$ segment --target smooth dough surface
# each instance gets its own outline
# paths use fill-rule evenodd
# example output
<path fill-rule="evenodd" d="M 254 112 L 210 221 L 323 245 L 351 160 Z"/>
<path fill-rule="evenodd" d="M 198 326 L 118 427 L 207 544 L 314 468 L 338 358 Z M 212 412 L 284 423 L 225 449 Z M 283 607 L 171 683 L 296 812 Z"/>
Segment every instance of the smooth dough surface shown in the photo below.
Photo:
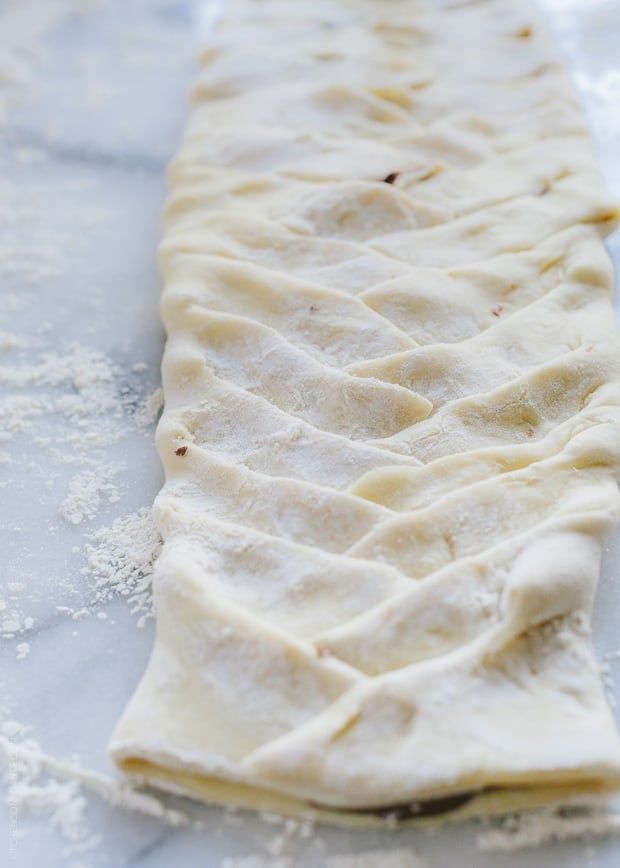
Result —
<path fill-rule="evenodd" d="M 583 791 L 606 791 L 620 780 L 620 742 L 603 695 L 590 644 L 589 617 L 605 536 L 617 520 L 620 453 L 620 355 L 611 306 L 612 271 L 602 240 L 617 224 L 618 211 L 601 186 L 581 114 L 561 64 L 528 3 L 515 0 L 321 0 L 303 5 L 282 0 L 234 0 L 202 60 L 191 119 L 172 166 L 160 262 L 164 283 L 162 310 L 168 338 L 163 365 L 165 408 L 157 439 L 167 478 L 154 509 L 166 545 L 156 567 L 157 635 L 149 666 L 113 736 L 112 753 L 122 769 L 154 783 L 207 799 L 362 823 L 378 815 L 501 810 Z"/>

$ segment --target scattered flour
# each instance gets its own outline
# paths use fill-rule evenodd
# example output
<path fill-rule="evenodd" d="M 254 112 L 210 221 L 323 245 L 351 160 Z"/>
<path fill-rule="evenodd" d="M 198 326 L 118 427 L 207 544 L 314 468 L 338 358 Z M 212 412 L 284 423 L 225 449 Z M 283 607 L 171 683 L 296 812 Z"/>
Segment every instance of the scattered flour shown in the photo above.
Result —
<path fill-rule="evenodd" d="M 488 826 L 478 836 L 478 846 L 483 851 L 509 852 L 536 847 L 555 841 L 564 841 L 605 837 L 620 833 L 620 806 L 617 799 L 609 798 L 603 801 L 550 807 L 500 818 L 496 821 L 489 821 Z"/>
<path fill-rule="evenodd" d="M 19 605 L 10 598 L 0 597 L 0 637 L 5 638 L 13 638 L 26 632 L 32 629 L 35 622 L 34 618 L 24 615 Z"/>
<path fill-rule="evenodd" d="M 31 420 L 44 414 L 52 418 L 59 418 L 65 422 L 64 444 L 71 455 L 83 453 L 85 449 L 114 442 L 122 436 L 126 429 L 123 423 L 123 407 L 118 395 L 112 365 L 100 352 L 80 345 L 72 345 L 62 352 L 44 354 L 35 363 L 21 363 L 17 361 L 0 365 L 0 385 L 5 393 L 0 404 L 0 439 L 5 441 L 31 428 Z M 39 438 L 39 445 L 47 445 L 45 438 Z"/>
<path fill-rule="evenodd" d="M 68 447 L 69 461 L 90 449 L 114 443 L 131 431 L 148 427 L 155 421 L 163 404 L 163 394 L 160 386 L 140 400 L 128 393 L 127 387 L 117 385 L 125 373 L 117 368 L 100 351 L 74 343 L 61 352 L 43 354 L 34 363 L 16 361 L 0 364 L 0 385 L 5 393 L 0 402 L 0 440 L 6 440 L 30 427 L 30 420 L 44 413 L 62 419 L 67 423 L 66 439 L 63 445 Z M 21 337 L 13 335 L 9 348 L 17 347 L 29 349 Z M 148 370 L 145 366 L 138 371 L 134 369 L 132 373 L 138 376 Z"/>
<path fill-rule="evenodd" d="M 141 426 L 148 426 L 154 423 L 157 419 L 164 404 L 163 388 L 158 387 L 149 395 L 146 398 L 136 414 L 136 421 Z M 135 371 L 137 366 L 133 366 Z"/>
<path fill-rule="evenodd" d="M 45 817 L 52 828 L 57 829 L 65 844 L 62 855 L 67 859 L 79 853 L 84 854 L 96 848 L 100 840 L 91 833 L 85 815 L 86 801 L 76 780 L 59 780 L 49 775 L 48 770 L 42 761 L 42 755 L 38 746 L 32 739 L 26 739 L 19 745 L 12 744 L 3 734 L 0 738 L 0 762 L 5 768 L 5 783 L 7 787 L 6 803 L 15 817 L 24 816 Z M 15 828 L 15 835 L 19 835 L 19 829 Z"/>
<path fill-rule="evenodd" d="M 122 469 L 122 465 L 116 464 L 102 464 L 94 471 L 84 471 L 73 478 L 70 483 L 68 493 L 60 506 L 60 514 L 64 519 L 72 524 L 79 524 L 85 519 L 91 519 L 96 515 L 104 495 L 108 503 L 118 502 L 120 498 L 117 487 L 113 484 L 112 479 Z"/>
<path fill-rule="evenodd" d="M 16 335 L 6 332 L 0 330 L 0 350 L 4 351 L 12 349 L 15 349 L 20 346 L 21 342 L 20 338 Z"/>
<path fill-rule="evenodd" d="M 30 644 L 26 642 L 22 642 L 17 644 L 16 649 L 16 658 L 18 661 L 22 660 L 26 658 L 30 652 Z"/>
<path fill-rule="evenodd" d="M 153 520 L 151 510 L 144 508 L 137 512 L 115 520 L 110 527 L 101 529 L 92 535 L 93 543 L 86 546 L 87 566 L 81 572 L 95 582 L 95 604 L 105 603 L 116 596 L 126 597 L 133 613 L 139 615 L 138 626 L 142 626 L 152 615 L 152 603 L 151 582 L 154 563 L 161 549 L 162 541 Z"/>
<path fill-rule="evenodd" d="M 0 369 L 0 385 L 7 394 L 0 399 L 0 443 L 10 441 L 30 430 L 37 419 L 36 431 L 46 431 L 33 439 L 42 450 L 46 448 L 50 467 L 72 464 L 82 467 L 66 484 L 67 488 L 55 486 L 61 492 L 57 512 L 68 524 L 77 525 L 95 518 L 103 504 L 113 504 L 120 501 L 122 489 L 116 482 L 125 465 L 105 459 L 104 448 L 142 429 L 150 437 L 149 428 L 156 419 L 163 402 L 161 387 L 140 398 L 140 381 L 149 367 L 140 363 L 129 374 L 139 385 L 128 386 L 127 372 L 117 370 L 101 352 L 76 344 L 61 351 L 23 360 L 4 357 Z M 118 595 L 126 596 L 140 617 L 140 625 L 151 613 L 150 577 L 160 541 L 147 509 L 121 518 L 94 534 L 86 548 L 87 565 L 82 569 L 83 578 L 93 580 L 95 592 L 91 605 L 102 605 Z M 22 613 L 0 600 L 0 635 L 15 636 L 24 628 Z M 19 337 L 1 335 L 9 356 L 26 345 Z M 82 609 L 77 613 L 68 606 L 61 610 L 77 619 L 90 613 Z M 14 451 L 2 453 L 8 466 L 14 459 Z"/>
<path fill-rule="evenodd" d="M 287 849 L 292 842 L 296 840 L 302 840 L 311 836 L 313 828 L 313 824 L 309 821 L 299 821 L 295 819 L 279 817 L 278 820 L 282 828 L 280 832 L 270 839 L 266 841 L 265 846 L 269 854 L 274 857 L 281 857 L 285 855 Z M 266 822 L 272 823 L 271 815 L 266 815 L 270 818 Z"/>
<path fill-rule="evenodd" d="M 32 419 L 41 415 L 46 410 L 46 403 L 40 399 L 18 395 L 2 398 L 0 402 L 0 441 L 9 440 L 14 434 L 24 432 L 30 428 Z"/>
<path fill-rule="evenodd" d="M 46 818 L 51 826 L 59 831 L 65 843 L 62 855 L 66 860 L 93 852 L 100 846 L 100 837 L 92 833 L 87 817 L 88 793 L 96 795 L 111 806 L 153 817 L 175 827 L 186 825 L 191 821 L 182 812 L 168 808 L 154 796 L 139 791 L 123 780 L 117 780 L 93 771 L 84 769 L 75 763 L 60 761 L 44 753 L 34 739 L 27 737 L 27 728 L 15 721 L 7 720 L 0 725 L 0 764 L 5 768 L 4 777 L 7 790 L 6 801 L 12 816 L 30 816 Z"/>
<path fill-rule="evenodd" d="M 51 323 L 36 321 L 30 336 L 0 331 L 0 464 L 19 473 L 33 451 L 22 448 L 27 437 L 39 449 L 41 469 L 49 469 L 48 489 L 59 500 L 51 505 L 65 521 L 75 525 L 95 517 L 102 503 L 118 500 L 119 493 L 114 483 L 120 470 L 102 451 L 136 430 L 146 430 L 156 418 L 162 403 L 161 389 L 144 397 L 147 364 L 142 364 L 133 371 L 119 369 L 94 348 L 41 341 L 41 337 L 54 331 Z M 89 792 L 113 805 L 154 817 L 174 826 L 187 824 L 186 815 L 170 810 L 157 799 L 126 784 L 48 756 L 30 736 L 25 726 L 7 719 L 0 726 L 0 765 L 4 768 L 9 810 L 9 845 L 0 860 L 17 858 L 12 833 L 21 834 L 18 819 L 28 814 L 48 819 L 65 841 L 59 861 L 68 866 L 90 864 L 100 841 L 89 824 Z M 15 329 L 14 321 L 29 307 L 36 316 L 39 300 L 32 287 L 47 293 L 49 276 L 67 275 L 67 263 L 74 254 L 75 238 L 61 227 L 16 184 L 10 169 L 0 181 L 0 275 L 3 284 L 2 313 L 7 315 L 6 328 Z M 159 541 L 147 510 L 121 519 L 93 536 L 86 552 L 88 564 L 83 586 L 92 576 L 96 593 L 93 607 L 65 611 L 77 620 L 94 612 L 97 618 L 106 619 L 101 607 L 116 594 L 126 596 L 143 621 L 150 611 L 150 576 Z M 39 64 L 45 59 L 47 36 L 53 27 L 67 22 L 74 26 L 76 17 L 101 4 L 99 0 L 20 0 L 0 6 L 0 128 L 14 105 L 30 97 L 42 81 L 35 78 Z M 12 641 L 16 660 L 25 660 L 34 640 L 24 641 L 24 635 L 36 624 L 26 609 L 32 598 L 32 585 L 21 587 L 10 578 L 22 577 L 20 564 L 0 589 L 0 639 Z M 39 146 L 26 143 L 6 151 L 17 166 L 36 167 L 51 159 L 44 142 Z M 86 194 L 76 218 L 85 230 L 110 220 L 112 213 L 93 208 Z M 70 481 L 58 471 L 62 464 L 82 465 Z M 108 95 L 89 85 L 88 97 L 92 103 Z M 160 63 L 158 46 L 152 46 L 152 63 Z M 49 522 L 42 533 L 54 534 L 55 526 Z M 54 351 L 39 354 L 46 345 Z M 183 37 L 175 36 L 180 47 Z"/>

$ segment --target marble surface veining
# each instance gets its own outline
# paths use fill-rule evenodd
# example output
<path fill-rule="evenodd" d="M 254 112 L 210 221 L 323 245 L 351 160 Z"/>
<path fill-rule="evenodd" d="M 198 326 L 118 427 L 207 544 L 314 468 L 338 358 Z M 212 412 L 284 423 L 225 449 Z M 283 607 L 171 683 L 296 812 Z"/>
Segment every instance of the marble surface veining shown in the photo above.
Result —
<path fill-rule="evenodd" d="M 154 262 L 164 190 L 163 170 L 176 145 L 187 111 L 186 95 L 196 53 L 211 29 L 215 3 L 195 0 L 0 0 L 0 553 L 0 732 L 16 743 L 32 739 L 46 755 L 115 777 L 105 750 L 109 735 L 142 671 L 152 643 L 153 619 L 137 627 L 142 613 L 117 589 L 98 585 L 87 565 L 95 531 L 150 505 L 162 481 L 147 400 L 157 386 L 163 335 L 157 313 L 158 279 Z M 65 798 L 77 813 L 70 822 L 60 810 L 52 823 L 46 808 L 29 813 L 9 802 L 0 809 L 0 865 L 21 868 L 98 868 L 244 865 L 243 858 L 262 856 L 265 868 L 328 867 L 338 855 L 411 848 L 428 868 L 451 868 L 456 864 L 481 868 L 611 868 L 620 864 L 620 840 L 563 842 L 510 854 L 479 852 L 476 824 L 431 830 L 354 832 L 323 828 L 292 834 L 292 828 L 242 813 L 233 814 L 165 796 L 160 801 L 190 817 L 191 823 L 177 828 L 159 819 L 113 807 L 84 787 L 74 793 L 62 788 L 62 773 L 32 777 L 30 797 L 40 787 L 42 805 Z M 608 186 L 620 197 L 620 8 L 616 0 L 545 0 L 543 6 L 568 61 L 586 110 Z M 618 642 L 620 548 L 617 539 L 608 548 L 593 626 L 597 651 L 611 681 Z M 609 247 L 620 267 L 620 236 Z"/>

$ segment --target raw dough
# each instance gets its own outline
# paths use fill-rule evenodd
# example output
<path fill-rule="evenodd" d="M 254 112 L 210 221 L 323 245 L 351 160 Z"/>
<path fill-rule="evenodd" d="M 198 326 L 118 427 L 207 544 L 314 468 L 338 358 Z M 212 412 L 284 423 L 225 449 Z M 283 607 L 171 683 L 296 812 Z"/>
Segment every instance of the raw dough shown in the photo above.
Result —
<path fill-rule="evenodd" d="M 209 799 L 361 823 L 378 816 L 498 810 L 615 786 L 620 774 L 620 742 L 605 702 L 591 650 L 588 623 L 603 542 L 618 514 L 620 356 L 610 302 L 612 271 L 601 239 L 617 224 L 618 210 L 601 189 L 586 129 L 562 68 L 528 5 L 514 0 L 314 0 L 236 0 L 203 59 L 191 121 L 172 167 L 160 262 L 165 284 L 162 306 L 168 337 L 163 370 L 166 405 L 157 440 L 167 479 L 154 511 L 166 544 L 156 567 L 157 638 L 149 666 L 113 737 L 112 753 L 121 768 L 158 784 Z"/>

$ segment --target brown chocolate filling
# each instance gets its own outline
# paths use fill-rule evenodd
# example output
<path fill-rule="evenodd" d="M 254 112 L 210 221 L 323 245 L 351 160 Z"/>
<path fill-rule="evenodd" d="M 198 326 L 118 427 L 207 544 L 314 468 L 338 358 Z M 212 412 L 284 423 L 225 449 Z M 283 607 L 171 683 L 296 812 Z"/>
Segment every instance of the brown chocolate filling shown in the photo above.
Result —
<path fill-rule="evenodd" d="M 435 816 L 454 811 L 471 800 L 482 792 L 481 789 L 458 794 L 416 802 L 403 803 L 382 807 L 354 809 L 338 809 L 330 808 L 330 810 L 341 810 L 349 814 L 375 816 L 398 822 L 409 819 Z M 321 808 L 324 806 L 314 805 Z"/>

